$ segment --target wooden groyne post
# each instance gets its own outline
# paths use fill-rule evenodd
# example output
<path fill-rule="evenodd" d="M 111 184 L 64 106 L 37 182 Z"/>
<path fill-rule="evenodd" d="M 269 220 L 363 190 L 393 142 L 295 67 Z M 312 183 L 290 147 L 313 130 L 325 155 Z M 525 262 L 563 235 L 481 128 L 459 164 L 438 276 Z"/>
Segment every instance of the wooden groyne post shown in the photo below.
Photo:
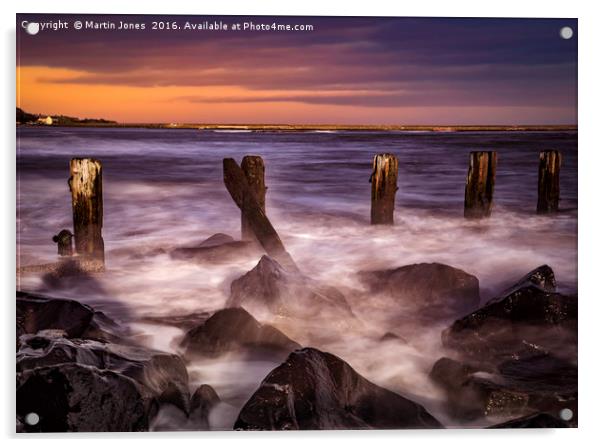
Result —
<path fill-rule="evenodd" d="M 394 222 L 394 216 L 395 196 L 398 189 L 397 185 L 398 167 L 398 160 L 392 153 L 374 155 L 370 180 L 372 185 L 371 192 L 371 225 L 381 224 L 392 225 Z"/>
<path fill-rule="evenodd" d="M 537 214 L 543 214 L 554 213 L 558 211 L 560 195 L 560 183 L 561 153 L 555 150 L 540 151 L 539 158 L 538 193 Z"/>
<path fill-rule="evenodd" d="M 494 151 L 484 151 L 482 152 L 471 152 L 470 156 L 468 173 L 466 179 L 465 193 L 464 214 L 465 218 L 479 218 L 490 217 L 493 205 L 493 196 L 497 162 L 497 153 Z"/>
<path fill-rule="evenodd" d="M 70 162 L 70 173 L 69 186 L 71 191 L 72 201 L 75 250 L 78 255 L 97 264 L 99 268 L 104 268 L 104 242 L 102 237 L 103 215 L 102 180 L 102 167 L 100 161 L 89 158 L 73 158 Z"/>
<path fill-rule="evenodd" d="M 290 255 L 286 250 L 279 236 L 264 212 L 257 199 L 253 190 L 249 184 L 246 175 L 233 158 L 225 158 L 223 162 L 224 183 L 232 198 L 241 211 L 250 229 L 259 243 L 263 247 L 267 254 L 275 259 L 284 267 L 292 271 L 298 271 L 298 268 Z"/>
<path fill-rule="evenodd" d="M 73 235 L 68 229 L 63 229 L 56 235 L 52 238 L 55 243 L 57 243 L 58 255 L 62 257 L 67 256 L 73 256 L 73 246 L 72 241 Z"/>
<path fill-rule="evenodd" d="M 265 185 L 265 167 L 263 159 L 259 156 L 251 155 L 247 155 L 242 159 L 241 168 L 244 173 L 250 188 L 254 193 L 258 204 L 265 215 L 266 212 L 266 192 L 267 188 Z M 242 240 L 256 240 L 255 234 L 252 229 L 245 214 L 241 212 L 241 236 Z"/>

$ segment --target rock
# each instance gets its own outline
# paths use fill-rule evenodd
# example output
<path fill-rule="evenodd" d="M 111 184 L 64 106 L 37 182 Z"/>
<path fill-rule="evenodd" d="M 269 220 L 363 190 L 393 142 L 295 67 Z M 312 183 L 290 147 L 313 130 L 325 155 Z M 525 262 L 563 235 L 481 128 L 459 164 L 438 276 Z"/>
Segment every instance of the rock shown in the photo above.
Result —
<path fill-rule="evenodd" d="M 213 407 L 221 401 L 215 390 L 209 385 L 203 384 L 196 389 L 192 396 L 190 405 L 191 413 L 196 411 L 200 411 L 207 414 L 211 409 Z"/>
<path fill-rule="evenodd" d="M 94 311 L 93 319 L 81 336 L 81 338 L 95 340 L 105 342 L 122 343 L 127 335 L 127 333 L 112 319 L 102 312 L 98 311 Z"/>
<path fill-rule="evenodd" d="M 199 429 L 205 430 L 209 429 L 209 416 L 211 411 L 216 405 L 220 403 L 220 399 L 215 390 L 210 385 L 203 384 L 196 389 L 192 396 L 190 404 L 190 420 L 195 422 L 195 426 Z"/>
<path fill-rule="evenodd" d="M 203 323 L 211 316 L 211 312 L 202 311 L 201 311 L 183 315 L 168 315 L 146 316 L 141 318 L 142 322 L 161 325 L 164 326 L 171 326 L 179 328 L 185 331 L 187 331 Z"/>
<path fill-rule="evenodd" d="M 343 317 L 353 317 L 353 313 L 343 294 L 333 287 L 324 286 L 297 272 L 291 272 L 284 269 L 276 260 L 264 255 L 253 269 L 231 283 L 231 293 L 226 305 L 230 307 L 245 307 L 255 314 L 261 315 L 268 314 L 299 318 L 318 317 L 325 315 Z"/>
<path fill-rule="evenodd" d="M 22 429 L 27 432 L 97 432 L 148 431 L 149 423 L 156 411 L 156 405 L 151 394 L 143 386 L 132 379 L 121 374 L 75 363 L 66 363 L 57 365 L 37 368 L 17 374 L 17 389 L 16 393 L 17 417 L 23 420 L 28 413 L 36 413 L 40 418 L 39 423 L 33 426 L 23 424 Z"/>
<path fill-rule="evenodd" d="M 472 374 L 478 371 L 478 369 L 468 365 L 447 357 L 443 357 L 436 361 L 429 375 L 430 379 L 439 384 L 443 385 L 447 388 L 456 388 L 462 386 L 471 375 Z"/>
<path fill-rule="evenodd" d="M 423 263 L 410 265 L 388 270 L 364 271 L 359 273 L 359 279 L 368 289 L 370 293 L 385 294 L 416 310 L 419 313 L 438 318 L 448 316 L 457 316 L 478 307 L 480 302 L 479 287 L 479 282 L 476 277 L 456 268 L 438 263 Z"/>
<path fill-rule="evenodd" d="M 527 393 L 506 388 L 496 381 L 496 376 L 490 373 L 483 373 L 474 367 L 449 358 L 441 358 L 434 365 L 429 376 L 432 380 L 443 388 L 447 395 L 447 402 L 446 409 L 453 418 L 461 420 L 472 420 L 488 416 L 511 416 L 524 411 L 527 407 L 529 397 Z"/>
<path fill-rule="evenodd" d="M 89 328 L 95 313 L 92 308 L 73 300 L 52 298 L 25 292 L 16 291 L 16 312 L 17 338 L 24 334 L 34 334 L 41 330 L 48 329 L 57 329 L 64 330 L 68 337 L 80 337 Z"/>
<path fill-rule="evenodd" d="M 21 345 L 16 358 L 16 367 L 18 372 L 23 372 L 37 368 L 69 363 L 91 366 L 103 370 L 109 370 L 128 377 L 142 384 L 160 402 L 164 401 L 174 403 L 187 413 L 189 397 L 188 384 L 188 374 L 184 363 L 181 358 L 176 355 L 139 347 L 100 342 L 92 340 L 74 339 L 69 339 L 62 337 L 59 331 L 42 331 L 35 335 L 23 335 L 20 340 Z"/>
<path fill-rule="evenodd" d="M 211 411 L 221 402 L 215 391 L 211 386 L 204 384 L 197 388 L 191 399 L 190 408 L 190 413 L 186 414 L 173 405 L 165 403 L 161 406 L 155 418 L 153 419 L 151 429 L 153 431 L 181 431 L 185 430 L 189 431 L 210 430 L 218 427 L 210 427 L 209 418 Z"/>
<path fill-rule="evenodd" d="M 229 243 L 236 241 L 232 236 L 222 233 L 216 233 L 199 244 L 199 247 L 212 247 Z"/>
<path fill-rule="evenodd" d="M 17 348 L 19 337 L 24 334 L 35 334 L 42 330 L 52 329 L 63 330 L 67 338 L 82 338 L 108 342 L 121 342 L 127 334 L 118 324 L 102 312 L 96 311 L 91 307 L 74 300 L 50 297 L 26 292 L 17 291 L 17 297 L 16 301 L 17 313 L 16 319 L 17 325 Z"/>
<path fill-rule="evenodd" d="M 535 411 L 556 413 L 564 408 L 576 411 L 577 401 L 577 367 L 571 363 L 542 352 L 535 354 L 530 352 L 514 360 L 503 362 L 495 368 L 485 371 L 478 366 L 466 364 L 447 358 L 440 359 L 435 363 L 429 377 L 444 389 L 447 395 L 447 409 L 451 416 L 464 421 L 489 416 L 512 416 L 531 413 Z"/>
<path fill-rule="evenodd" d="M 525 342 L 543 346 L 548 350 L 563 349 L 568 344 L 576 345 L 577 333 L 577 297 L 546 291 L 536 285 L 527 285 L 516 290 L 505 296 L 490 301 L 485 306 L 454 322 L 452 326 L 443 332 L 442 341 L 445 347 L 452 348 L 474 357 L 510 358 L 523 347 Z"/>
<path fill-rule="evenodd" d="M 356 429 L 360 428 L 387 429 L 412 428 L 441 428 L 441 424 L 421 406 L 397 394 L 373 384 L 353 370 L 350 365 L 333 355 L 310 347 L 291 353 L 285 362 L 268 374 L 258 389 L 243 407 L 233 429 L 255 430 L 316 429 Z"/>
<path fill-rule="evenodd" d="M 181 343 L 185 349 L 187 358 L 204 357 L 215 357 L 231 351 L 239 351 L 258 356 L 274 357 L 281 359 L 294 350 L 300 348 L 299 344 L 290 339 L 280 331 L 272 326 L 259 323 L 256 319 L 243 308 L 227 308 L 218 311 L 214 314 L 204 323 L 188 331 Z"/>
<path fill-rule="evenodd" d="M 198 262 L 226 262 L 241 258 L 248 258 L 257 256 L 263 252 L 254 242 L 248 241 L 236 241 L 229 235 L 219 233 L 212 236 L 194 247 L 179 247 L 172 250 L 169 254 L 173 259 L 184 260 L 192 260 Z"/>
<path fill-rule="evenodd" d="M 569 428 L 570 426 L 567 422 L 546 413 L 538 413 L 515 419 L 488 427 L 486 428 L 496 429 L 519 428 Z"/>
<path fill-rule="evenodd" d="M 556 292 L 556 287 L 557 285 L 554 272 L 548 265 L 542 265 L 531 271 L 524 276 L 511 287 L 502 292 L 499 296 L 506 296 L 519 289 L 531 285 L 536 287 L 544 291 L 553 293 Z"/>
<path fill-rule="evenodd" d="M 544 352 L 526 354 L 518 358 L 505 361 L 498 365 L 499 373 L 507 387 L 529 395 L 529 407 L 539 411 L 557 414 L 565 408 L 570 408 L 576 415 L 578 400 L 578 379 L 576 357 L 573 362 L 560 358 L 552 354 Z"/>
<path fill-rule="evenodd" d="M 380 339 L 380 341 L 398 341 L 399 343 L 408 344 L 408 341 L 403 337 L 395 333 L 391 332 L 386 332 Z"/>

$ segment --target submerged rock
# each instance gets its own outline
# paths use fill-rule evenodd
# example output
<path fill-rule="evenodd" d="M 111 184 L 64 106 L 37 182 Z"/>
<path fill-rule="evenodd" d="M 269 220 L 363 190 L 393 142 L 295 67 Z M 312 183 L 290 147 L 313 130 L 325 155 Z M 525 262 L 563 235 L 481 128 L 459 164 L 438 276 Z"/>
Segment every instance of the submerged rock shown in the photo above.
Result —
<path fill-rule="evenodd" d="M 232 351 L 244 352 L 255 355 L 283 358 L 293 350 L 300 348 L 299 344 L 290 339 L 283 333 L 272 326 L 259 323 L 256 319 L 243 308 L 236 307 L 219 310 L 202 324 L 188 331 L 181 343 L 186 351 L 186 357 L 190 358 L 206 356 L 213 357 Z"/>
<path fill-rule="evenodd" d="M 335 288 L 322 285 L 315 281 L 297 272 L 288 271 L 272 258 L 264 255 L 253 269 L 231 283 L 231 295 L 227 302 L 227 307 L 244 307 L 257 314 L 263 314 L 267 313 L 284 316 L 302 318 L 324 316 L 324 313 L 341 317 L 353 317 L 353 313 L 343 294 Z"/>
<path fill-rule="evenodd" d="M 387 332 L 379 339 L 381 342 L 396 341 L 403 344 L 408 344 L 408 341 L 403 337 L 395 333 L 391 332 Z"/>
<path fill-rule="evenodd" d="M 480 300 L 478 278 L 454 267 L 438 263 L 422 263 L 409 265 L 389 270 L 364 271 L 359 273 L 360 281 L 373 293 L 385 294 L 429 316 L 438 317 L 452 315 L 456 316 L 478 307 Z"/>
<path fill-rule="evenodd" d="M 124 375 L 110 371 L 73 363 L 65 363 L 57 365 L 37 368 L 17 374 L 17 389 L 16 393 L 17 415 L 22 421 L 28 413 L 36 413 L 40 419 L 36 425 L 22 424 L 22 430 L 29 432 L 95 432 L 144 431 L 148 430 L 150 420 L 156 412 L 156 405 L 151 393 L 143 385 Z"/>
<path fill-rule="evenodd" d="M 21 337 L 21 345 L 16 358 L 16 370 L 23 373 L 36 368 L 53 366 L 69 363 L 75 363 L 113 372 L 128 377 L 145 386 L 149 395 L 156 397 L 159 402 L 170 402 L 179 406 L 183 411 L 188 412 L 189 391 L 187 370 L 181 358 L 176 355 L 139 347 L 79 339 L 65 339 L 60 331 L 42 331 L 35 335 L 25 335 Z"/>
<path fill-rule="evenodd" d="M 236 241 L 231 236 L 221 233 L 214 235 L 202 242 L 198 246 L 190 247 L 179 247 L 171 250 L 169 254 L 173 259 L 184 260 L 192 260 L 198 262 L 225 262 L 240 258 L 247 258 L 257 256 L 264 251 L 255 243 L 250 241 Z"/>
<path fill-rule="evenodd" d="M 253 430 L 318 429 L 354 429 L 441 428 L 441 424 L 420 405 L 370 382 L 359 374 L 349 365 L 340 358 L 313 348 L 307 348 L 291 353 L 285 362 L 268 374 L 258 389 L 243 407 L 234 426 L 235 429 Z"/>

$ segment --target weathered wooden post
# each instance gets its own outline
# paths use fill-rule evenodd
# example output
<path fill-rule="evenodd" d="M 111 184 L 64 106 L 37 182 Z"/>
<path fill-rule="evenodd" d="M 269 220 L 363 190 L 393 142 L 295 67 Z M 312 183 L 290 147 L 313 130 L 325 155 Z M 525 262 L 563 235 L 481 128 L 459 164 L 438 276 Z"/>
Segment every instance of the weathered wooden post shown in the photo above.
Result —
<path fill-rule="evenodd" d="M 234 159 L 226 158 L 223 162 L 224 183 L 232 198 L 243 214 L 260 245 L 265 249 L 266 253 L 274 258 L 284 267 L 292 271 L 298 271 L 298 268 L 290 255 L 286 250 L 279 236 L 259 204 L 248 183 L 246 176 Z"/>
<path fill-rule="evenodd" d="M 58 253 L 59 256 L 73 256 L 73 248 L 72 241 L 73 235 L 68 229 L 63 229 L 56 235 L 52 238 L 55 243 L 57 243 Z"/>
<path fill-rule="evenodd" d="M 394 215 L 395 197 L 397 189 L 398 159 L 392 154 L 387 153 L 375 155 L 373 161 L 373 171 L 370 180 L 372 185 L 371 194 L 371 224 L 385 224 L 392 225 L 394 222 Z"/>
<path fill-rule="evenodd" d="M 554 213 L 558 211 L 559 200 L 560 196 L 560 178 L 559 174 L 561 165 L 561 153 L 556 150 L 540 151 L 539 159 L 538 192 L 537 214 L 543 214 Z"/>
<path fill-rule="evenodd" d="M 70 162 L 70 174 L 69 185 L 72 196 L 73 222 L 76 253 L 87 261 L 93 261 L 93 267 L 104 269 L 104 242 L 102 236 L 103 214 L 102 183 L 102 167 L 100 161 L 88 158 L 73 158 Z"/>
<path fill-rule="evenodd" d="M 497 160 L 497 153 L 493 151 L 485 152 L 471 152 L 468 173 L 466 179 L 465 193 L 464 216 L 467 218 L 479 218 L 490 217 L 493 205 L 493 196 L 495 180 Z"/>
<path fill-rule="evenodd" d="M 265 167 L 263 159 L 260 156 L 248 155 L 242 158 L 241 167 L 246 177 L 248 183 L 251 189 L 254 193 L 258 204 L 264 213 L 266 212 L 265 205 L 267 188 L 265 185 Z M 256 240 L 255 234 L 251 228 L 247 219 L 244 213 L 241 213 L 241 236 L 242 240 Z"/>

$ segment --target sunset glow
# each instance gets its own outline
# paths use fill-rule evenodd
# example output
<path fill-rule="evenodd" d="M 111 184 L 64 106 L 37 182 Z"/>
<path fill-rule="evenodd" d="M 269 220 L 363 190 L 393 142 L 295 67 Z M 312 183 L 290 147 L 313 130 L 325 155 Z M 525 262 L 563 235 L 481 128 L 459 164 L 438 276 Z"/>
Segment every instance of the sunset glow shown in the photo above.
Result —
<path fill-rule="evenodd" d="M 100 117 L 125 122 L 401 124 L 576 124 L 576 37 L 566 41 L 558 36 L 562 24 L 576 28 L 576 21 L 545 19 L 530 22 L 529 29 L 518 19 L 488 21 L 421 19 L 366 19 L 306 18 L 289 18 L 289 22 L 312 23 L 313 32 L 235 32 L 183 31 L 169 33 L 150 30 L 45 30 L 34 37 L 19 29 L 17 106 L 33 113 L 62 114 L 83 117 Z M 38 15 L 18 17 L 18 21 L 49 20 Z"/>

